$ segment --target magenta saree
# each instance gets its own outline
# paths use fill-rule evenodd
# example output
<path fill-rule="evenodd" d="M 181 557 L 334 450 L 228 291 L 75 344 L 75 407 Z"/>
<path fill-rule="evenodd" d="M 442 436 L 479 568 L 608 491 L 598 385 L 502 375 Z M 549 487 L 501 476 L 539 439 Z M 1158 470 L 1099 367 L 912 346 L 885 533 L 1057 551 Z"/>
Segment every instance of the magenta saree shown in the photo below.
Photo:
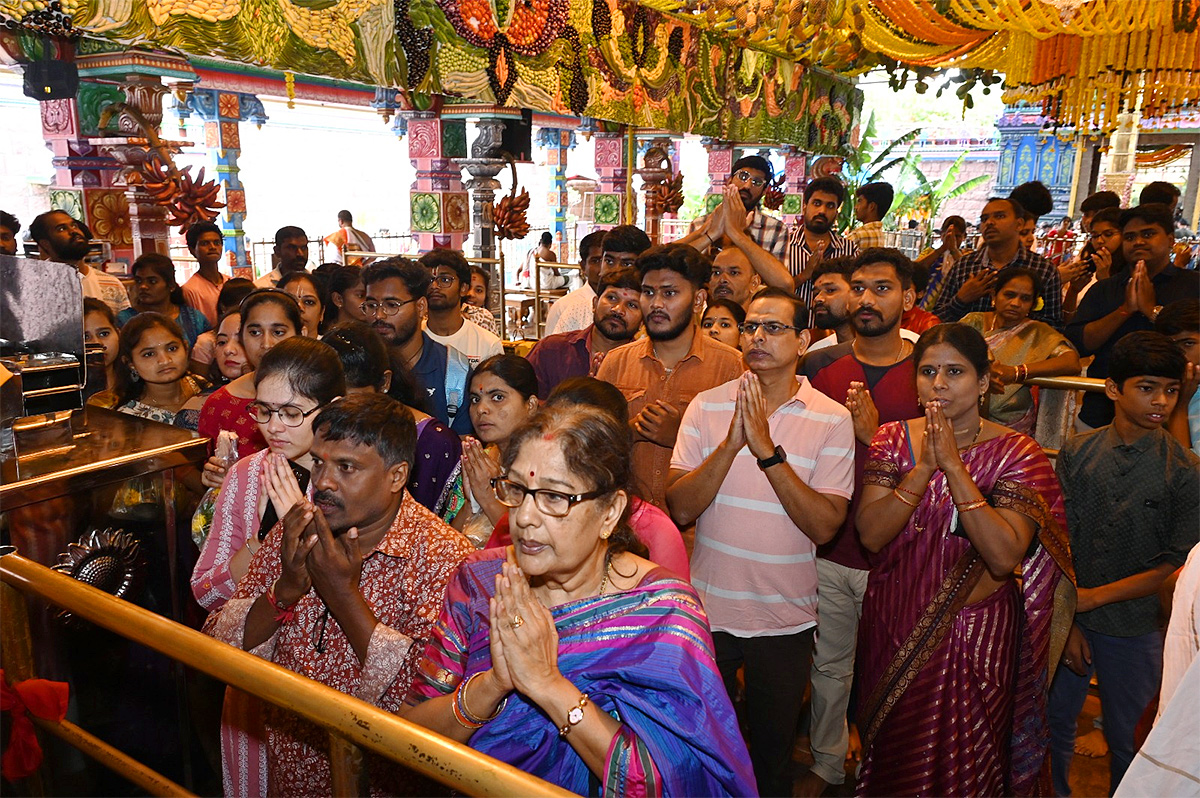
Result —
<path fill-rule="evenodd" d="M 859 629 L 860 729 L 865 747 L 858 789 L 860 795 L 1031 795 L 1048 786 L 1044 781 L 1049 740 L 1046 715 L 1051 629 L 1056 589 L 1070 587 L 1071 573 L 1061 490 L 1051 465 L 1036 442 L 1014 431 L 963 450 L 963 462 L 991 505 L 1020 512 L 1038 522 L 1037 536 L 1016 577 L 989 596 L 969 606 L 964 603 L 985 568 L 966 538 L 952 534 L 953 503 L 943 474 L 938 471 L 905 529 L 878 554 L 871 570 Z M 894 488 L 916 462 L 906 422 L 884 424 L 872 441 L 863 483 Z"/>

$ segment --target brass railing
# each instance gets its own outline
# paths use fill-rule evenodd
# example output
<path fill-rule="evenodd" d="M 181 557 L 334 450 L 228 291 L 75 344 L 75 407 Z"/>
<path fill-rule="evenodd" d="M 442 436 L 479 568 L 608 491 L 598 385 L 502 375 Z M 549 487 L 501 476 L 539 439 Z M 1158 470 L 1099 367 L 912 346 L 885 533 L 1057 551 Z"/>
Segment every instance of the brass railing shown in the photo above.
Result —
<path fill-rule="evenodd" d="M 363 749 L 368 749 L 468 795 L 570 796 L 570 792 L 369 704 L 228 645 L 10 552 L 0 556 L 0 579 L 3 583 L 3 612 L 0 618 L 0 645 L 6 676 L 14 681 L 33 678 L 31 635 L 24 594 L 33 594 L 88 621 L 294 713 L 329 730 L 333 795 L 360 795 L 365 776 Z M 153 795 L 191 795 L 188 791 L 73 724 L 38 721 L 39 728 L 58 736 Z"/>

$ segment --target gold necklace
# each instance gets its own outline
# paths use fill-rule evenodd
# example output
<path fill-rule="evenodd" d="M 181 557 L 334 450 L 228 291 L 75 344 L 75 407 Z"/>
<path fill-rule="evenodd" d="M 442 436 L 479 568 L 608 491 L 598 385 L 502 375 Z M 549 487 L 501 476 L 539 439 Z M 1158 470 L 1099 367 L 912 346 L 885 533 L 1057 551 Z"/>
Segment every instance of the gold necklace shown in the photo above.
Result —
<path fill-rule="evenodd" d="M 977 442 L 982 430 L 982 419 L 980 419 L 978 427 L 976 432 L 970 443 L 965 446 L 959 447 L 957 448 L 964 449 L 969 448 Z"/>
<path fill-rule="evenodd" d="M 609 581 L 609 573 L 611 565 L 611 558 L 606 557 L 606 562 L 603 576 L 597 596 L 604 594 Z"/>

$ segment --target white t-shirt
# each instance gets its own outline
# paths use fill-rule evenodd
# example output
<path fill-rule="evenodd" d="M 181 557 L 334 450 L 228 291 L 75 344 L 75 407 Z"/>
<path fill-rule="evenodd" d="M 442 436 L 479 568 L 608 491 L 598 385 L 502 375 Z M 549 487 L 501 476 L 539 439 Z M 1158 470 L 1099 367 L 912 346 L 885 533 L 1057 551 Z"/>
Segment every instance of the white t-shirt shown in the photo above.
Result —
<path fill-rule="evenodd" d="M 545 336 L 585 329 L 594 322 L 594 302 L 596 295 L 590 284 L 586 284 L 560 298 L 551 305 L 547 315 L 545 330 Z"/>
<path fill-rule="evenodd" d="M 123 283 L 116 277 L 101 271 L 95 267 L 89 267 L 87 274 L 79 273 L 84 298 L 90 297 L 102 300 L 112 309 L 114 315 L 131 307 L 127 291 Z"/>
<path fill-rule="evenodd" d="M 457 332 L 447 336 L 437 335 L 426 327 L 427 334 L 435 341 L 454 348 L 467 357 L 472 369 L 485 359 L 494 355 L 499 355 L 504 353 L 503 345 L 499 337 L 486 331 L 470 320 L 464 319 L 463 323 Z"/>

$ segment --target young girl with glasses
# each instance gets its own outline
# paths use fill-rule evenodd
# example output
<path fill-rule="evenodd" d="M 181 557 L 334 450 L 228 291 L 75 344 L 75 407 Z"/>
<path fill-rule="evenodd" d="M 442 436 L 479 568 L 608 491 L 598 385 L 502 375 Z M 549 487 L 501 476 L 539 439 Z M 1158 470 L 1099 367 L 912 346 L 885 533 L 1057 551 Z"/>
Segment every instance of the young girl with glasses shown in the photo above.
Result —
<path fill-rule="evenodd" d="M 310 338 L 292 337 L 266 352 L 253 376 L 256 396 L 244 412 L 258 427 L 268 447 L 245 457 L 230 467 L 218 497 L 210 533 L 205 541 L 191 579 L 192 592 L 200 605 L 211 611 L 221 608 L 231 596 L 263 539 L 292 506 L 309 494 L 308 473 L 311 466 L 312 423 L 321 409 L 346 393 L 345 377 L 337 353 L 327 344 Z M 227 794 L 266 795 L 266 753 L 260 706 L 248 696 L 231 690 L 227 693 L 221 734 L 223 767 Z"/>

